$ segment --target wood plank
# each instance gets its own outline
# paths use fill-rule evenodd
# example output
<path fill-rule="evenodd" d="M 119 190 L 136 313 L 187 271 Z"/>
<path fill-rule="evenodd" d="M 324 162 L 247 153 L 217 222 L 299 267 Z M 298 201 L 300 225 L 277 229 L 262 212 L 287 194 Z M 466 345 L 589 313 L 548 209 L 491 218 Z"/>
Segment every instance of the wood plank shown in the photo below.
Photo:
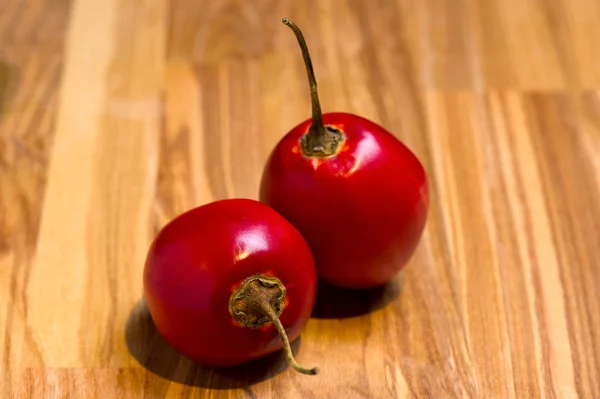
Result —
<path fill-rule="evenodd" d="M 163 79 L 164 26 L 161 21 L 163 3 L 150 1 L 136 5 L 114 2 L 83 1 L 75 2 L 68 40 L 65 77 L 53 150 L 36 260 L 30 275 L 27 300 L 29 310 L 28 321 L 32 328 L 32 339 L 37 344 L 44 367 L 121 366 L 131 364 L 121 332 L 129 311 L 141 294 L 141 271 L 150 236 L 148 217 L 155 184 L 158 133 L 161 125 L 160 95 Z M 87 52 L 90 42 L 95 43 L 94 52 Z M 70 310 L 61 312 L 48 312 L 49 308 Z M 39 362 L 26 364 L 30 367 L 40 366 Z"/>

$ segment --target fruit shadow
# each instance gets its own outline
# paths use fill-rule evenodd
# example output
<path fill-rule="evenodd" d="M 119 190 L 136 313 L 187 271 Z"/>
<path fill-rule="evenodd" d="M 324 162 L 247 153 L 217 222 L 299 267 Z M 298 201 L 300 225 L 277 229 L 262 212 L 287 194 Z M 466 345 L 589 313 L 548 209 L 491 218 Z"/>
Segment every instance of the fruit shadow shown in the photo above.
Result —
<path fill-rule="evenodd" d="M 264 358 L 238 366 L 226 368 L 210 368 L 202 366 L 175 351 L 159 334 L 153 321 L 145 300 L 141 299 L 136 304 L 129 315 L 126 325 L 126 342 L 131 355 L 143 366 L 152 373 L 171 381 L 191 386 L 215 389 L 236 389 L 245 388 L 275 376 L 288 368 L 283 351 L 279 351 Z M 294 355 L 298 350 L 301 339 L 297 339 L 291 344 Z"/>
<path fill-rule="evenodd" d="M 404 283 L 404 274 L 402 271 L 398 276 L 383 285 L 368 289 L 358 290 L 345 289 L 333 286 L 321 281 L 318 284 L 318 290 L 314 308 L 311 317 L 318 319 L 336 319 L 356 317 L 370 313 L 385 307 L 399 296 L 402 290 Z"/>

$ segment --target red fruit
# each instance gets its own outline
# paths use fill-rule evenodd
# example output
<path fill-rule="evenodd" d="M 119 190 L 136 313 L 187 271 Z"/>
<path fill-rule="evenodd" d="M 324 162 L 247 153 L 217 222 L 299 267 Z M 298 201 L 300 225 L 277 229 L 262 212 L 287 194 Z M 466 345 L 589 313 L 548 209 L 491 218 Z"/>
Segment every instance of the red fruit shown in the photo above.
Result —
<path fill-rule="evenodd" d="M 362 117 L 345 113 L 321 113 L 314 73 L 302 32 L 290 21 L 284 18 L 283 22 L 293 30 L 301 47 L 309 77 L 312 103 L 312 118 L 299 124 L 277 144 L 270 156 L 263 174 L 260 190 L 260 200 L 274 208 L 300 230 L 311 248 L 315 261 L 319 278 L 333 285 L 357 289 L 374 287 L 386 283 L 407 264 L 420 240 L 426 222 L 429 203 L 428 183 L 425 171 L 419 160 L 403 143 L 382 127 Z"/>
<path fill-rule="evenodd" d="M 192 209 L 180 215 L 161 229 L 150 247 L 144 270 L 144 283 L 145 297 L 152 317 L 161 336 L 177 351 L 199 363 L 210 366 L 234 366 L 262 357 L 285 347 L 289 364 L 299 371 L 309 374 L 316 374 L 316 369 L 307 370 L 298 365 L 293 358 L 288 339 L 295 340 L 309 319 L 316 297 L 316 271 L 309 247 L 299 232 L 279 214 L 265 204 L 250 199 L 231 199 L 218 201 Z"/>

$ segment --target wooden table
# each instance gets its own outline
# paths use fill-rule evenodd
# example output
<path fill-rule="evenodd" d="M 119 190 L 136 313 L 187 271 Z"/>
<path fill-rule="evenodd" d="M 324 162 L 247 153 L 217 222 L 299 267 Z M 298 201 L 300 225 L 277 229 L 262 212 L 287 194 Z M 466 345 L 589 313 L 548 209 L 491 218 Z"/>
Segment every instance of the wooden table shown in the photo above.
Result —
<path fill-rule="evenodd" d="M 0 394 L 4 398 L 240 398 L 600 398 L 600 92 L 600 2 L 589 0 L 439 0 L 435 1 L 383 0 L 241 1 L 211 0 L 1 0 L 0 11 Z M 362 294 L 322 291 L 313 317 L 295 347 L 300 363 L 320 366 L 322 373 L 313 378 L 290 371 L 280 353 L 250 366 L 223 371 L 204 369 L 178 356 L 157 335 L 142 301 L 141 277 L 145 255 L 153 235 L 172 217 L 194 206 L 227 197 L 255 197 L 263 164 L 277 139 L 310 113 L 304 65 L 292 33 L 279 22 L 286 15 L 301 26 L 311 49 L 324 109 L 355 112 L 388 127 L 420 157 L 431 179 L 432 201 L 426 232 L 405 273 L 387 287 Z"/>

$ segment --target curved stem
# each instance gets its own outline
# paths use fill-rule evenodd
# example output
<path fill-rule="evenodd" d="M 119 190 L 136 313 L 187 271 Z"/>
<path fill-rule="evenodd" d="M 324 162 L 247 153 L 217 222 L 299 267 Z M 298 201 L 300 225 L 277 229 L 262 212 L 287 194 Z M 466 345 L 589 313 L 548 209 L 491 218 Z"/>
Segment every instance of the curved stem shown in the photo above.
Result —
<path fill-rule="evenodd" d="M 311 96 L 312 112 L 312 129 L 317 136 L 322 136 L 326 134 L 319 99 L 318 97 L 317 84 L 310 56 L 306 42 L 301 31 L 295 23 L 284 17 L 281 21 L 294 32 L 301 50 L 304 60 L 309 82 Z"/>
<path fill-rule="evenodd" d="M 314 375 L 318 373 L 318 368 L 307 369 L 298 364 L 295 359 L 292 352 L 288 336 L 281 322 L 278 317 L 283 310 L 283 304 L 286 293 L 286 289 L 282 282 L 277 278 L 258 274 L 249 277 L 243 281 L 230 297 L 229 312 L 241 325 L 247 328 L 256 328 L 260 327 L 268 322 L 272 323 L 282 339 L 288 364 L 297 371 L 305 374 Z"/>
<path fill-rule="evenodd" d="M 265 301 L 259 301 L 258 303 L 261 307 L 263 312 L 269 319 L 276 329 L 280 336 L 283 342 L 287 361 L 289 365 L 297 371 L 305 374 L 314 375 L 318 374 L 319 370 L 317 367 L 309 369 L 305 368 L 297 363 L 294 357 L 289 340 L 289 339 L 281 322 L 275 313 L 275 312 L 269 303 Z"/>

